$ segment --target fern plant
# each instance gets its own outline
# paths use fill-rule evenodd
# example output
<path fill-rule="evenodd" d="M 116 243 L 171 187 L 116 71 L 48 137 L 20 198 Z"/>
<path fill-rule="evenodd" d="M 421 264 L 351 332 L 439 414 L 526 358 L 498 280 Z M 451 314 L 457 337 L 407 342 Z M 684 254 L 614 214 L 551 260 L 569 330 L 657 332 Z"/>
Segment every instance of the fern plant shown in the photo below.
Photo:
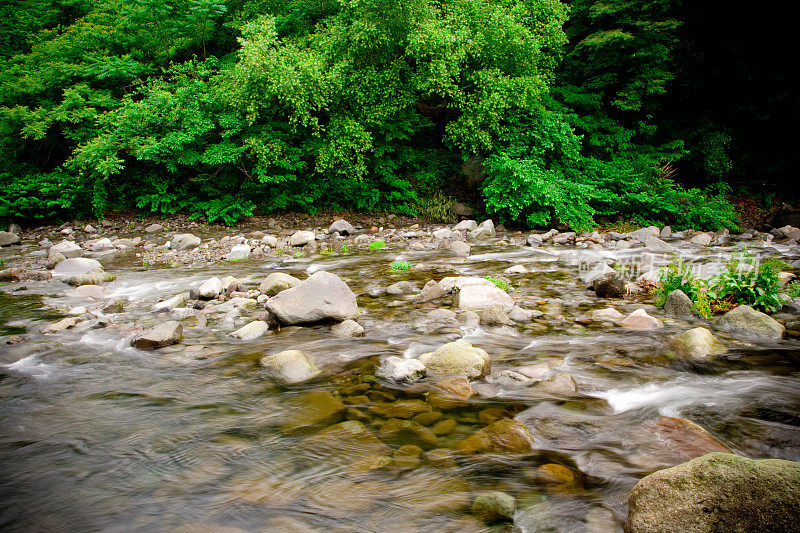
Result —
<path fill-rule="evenodd" d="M 397 271 L 403 271 L 408 270 L 412 268 L 412 264 L 408 261 L 403 260 L 399 260 L 391 263 L 391 269 Z"/>
<path fill-rule="evenodd" d="M 743 247 L 732 257 L 725 271 L 713 278 L 708 295 L 711 300 L 729 301 L 736 304 L 747 305 L 764 312 L 774 312 L 780 309 L 783 304 L 781 297 L 782 289 L 778 275 L 779 270 L 791 267 L 784 262 L 773 258 L 761 261 Z"/>
<path fill-rule="evenodd" d="M 485 276 L 483 278 L 493 283 L 497 287 L 507 292 L 511 290 L 512 286 L 509 281 L 501 277 Z"/>

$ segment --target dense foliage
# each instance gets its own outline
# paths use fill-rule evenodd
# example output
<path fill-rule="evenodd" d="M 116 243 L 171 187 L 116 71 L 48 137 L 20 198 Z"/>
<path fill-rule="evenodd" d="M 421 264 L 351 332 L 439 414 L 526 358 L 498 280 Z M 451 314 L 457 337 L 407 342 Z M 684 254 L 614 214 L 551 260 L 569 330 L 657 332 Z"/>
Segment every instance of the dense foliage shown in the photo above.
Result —
<path fill-rule="evenodd" d="M 342 208 L 390 211 L 449 219 L 455 198 L 467 200 L 505 222 L 541 226 L 558 222 L 582 230 L 604 220 L 623 219 L 707 228 L 733 227 L 737 221 L 724 195 L 729 189 L 706 187 L 728 177 L 732 154 L 719 148 L 731 135 L 713 124 L 701 135 L 688 135 L 667 118 L 671 86 L 681 83 L 688 56 L 681 49 L 686 11 L 679 0 L 604 3 L 587 0 L 409 0 L 287 0 L 13 0 L 0 8 L 0 219 L 8 221 L 102 215 L 109 210 L 132 208 L 163 214 L 182 212 L 229 224 L 256 212 Z M 704 190 L 682 187 L 674 180 L 683 160 L 705 171 Z"/>

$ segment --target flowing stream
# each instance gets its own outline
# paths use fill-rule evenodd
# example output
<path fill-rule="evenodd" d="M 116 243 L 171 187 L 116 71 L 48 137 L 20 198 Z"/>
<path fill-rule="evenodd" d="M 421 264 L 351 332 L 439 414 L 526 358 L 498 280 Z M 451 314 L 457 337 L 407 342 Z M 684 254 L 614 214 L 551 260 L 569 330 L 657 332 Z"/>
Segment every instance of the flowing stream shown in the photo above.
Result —
<path fill-rule="evenodd" d="M 662 416 L 692 420 L 734 452 L 749 457 L 800 460 L 800 342 L 792 338 L 769 344 L 752 344 L 715 331 L 728 352 L 699 362 L 678 361 L 669 355 L 668 338 L 703 322 L 668 319 L 643 296 L 620 300 L 599 300 L 578 278 L 579 253 L 625 260 L 643 249 L 591 251 L 564 245 L 535 249 L 519 244 L 475 246 L 466 260 L 443 250 L 410 251 L 392 243 L 384 251 L 357 249 L 345 254 L 173 267 L 145 266 L 132 250 L 97 257 L 117 279 L 105 285 L 107 299 L 124 298 L 125 312 L 54 334 L 35 333 L 76 306 L 97 306 L 60 281 L 13 283 L 0 287 L 0 337 L 26 333 L 26 342 L 0 348 L 0 528 L 4 531 L 221 531 L 506 531 L 509 526 L 485 524 L 470 515 L 471 498 L 481 491 L 503 491 L 517 498 L 514 524 L 521 531 L 622 531 L 630 489 L 645 475 L 689 459 L 695 443 L 672 439 L 658 426 Z M 282 271 L 302 278 L 320 268 L 342 277 L 357 295 L 365 337 L 340 339 L 326 326 L 282 328 L 253 341 L 236 341 L 227 335 L 249 320 L 229 314 L 213 314 L 203 328 L 186 319 L 182 343 L 146 353 L 130 347 L 131 337 L 166 318 L 151 311 L 156 302 L 185 291 L 212 276 L 231 275 L 253 288 L 270 272 Z M 316 437 L 330 424 L 356 419 L 377 436 L 387 419 L 376 406 L 408 407 L 423 403 L 430 377 L 415 385 L 399 385 L 376 377 L 376 368 L 387 356 L 413 357 L 460 338 L 490 353 L 493 373 L 472 385 L 478 393 L 462 406 L 444 411 L 432 425 L 438 438 L 422 456 L 397 456 L 402 440 L 344 439 L 332 443 Z M 449 299 L 440 305 L 411 303 L 407 297 L 386 295 L 383 287 L 407 279 L 420 290 L 426 281 L 451 276 L 501 275 L 505 267 L 524 264 L 530 273 L 510 276 L 517 305 L 544 313 L 527 324 L 492 327 L 430 322 L 425 315 L 438 307 L 453 308 Z M 457 443 L 498 418 L 512 417 L 526 425 L 534 439 L 535 453 L 458 455 Z M 313 354 L 325 371 L 322 377 L 298 386 L 280 387 L 265 377 L 258 358 L 289 348 Z M 665 322 L 660 330 L 636 332 L 611 324 L 580 325 L 574 319 L 589 310 L 608 306 L 627 314 L 641 307 Z M 544 394 L 502 372 L 541 362 L 547 372 L 570 374 L 580 387 L 575 395 Z M 297 429 L 295 421 L 317 408 L 309 392 L 327 391 L 346 406 L 318 427 Z M 683 256 L 711 266 L 733 246 L 703 251 L 677 242 Z M 575 479 L 555 484 L 542 477 L 541 465 L 565 466 Z M 30 243 L 0 252 L 10 266 L 38 247 Z M 404 272 L 390 272 L 388 264 L 398 258 L 425 268 Z M 768 250 L 789 257 L 789 250 L 778 246 Z"/>

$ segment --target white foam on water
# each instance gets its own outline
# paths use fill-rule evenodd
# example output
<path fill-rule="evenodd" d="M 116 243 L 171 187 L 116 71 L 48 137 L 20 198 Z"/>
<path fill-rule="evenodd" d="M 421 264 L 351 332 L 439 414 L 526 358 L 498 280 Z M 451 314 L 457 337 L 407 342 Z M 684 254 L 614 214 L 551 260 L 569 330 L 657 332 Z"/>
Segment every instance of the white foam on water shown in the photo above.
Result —
<path fill-rule="evenodd" d="M 10 364 L 1 365 L 7 368 L 39 379 L 46 379 L 51 375 L 55 367 L 40 361 L 37 355 L 33 354 Z"/>
<path fill-rule="evenodd" d="M 768 376 L 738 375 L 733 377 L 688 378 L 684 377 L 667 383 L 652 383 L 626 390 L 614 389 L 594 393 L 592 395 L 606 400 L 616 413 L 624 412 L 640 408 L 655 407 L 662 416 L 679 416 L 683 408 L 693 405 L 714 406 L 740 402 L 742 398 L 753 392 L 767 393 L 772 384 Z"/>

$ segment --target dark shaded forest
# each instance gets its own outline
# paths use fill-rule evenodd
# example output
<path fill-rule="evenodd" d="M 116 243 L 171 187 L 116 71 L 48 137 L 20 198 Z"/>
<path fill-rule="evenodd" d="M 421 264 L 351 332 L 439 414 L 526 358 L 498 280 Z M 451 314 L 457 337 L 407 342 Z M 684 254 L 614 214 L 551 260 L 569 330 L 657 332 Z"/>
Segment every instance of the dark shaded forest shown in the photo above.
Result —
<path fill-rule="evenodd" d="M 732 198 L 751 195 L 765 208 L 777 198 L 793 199 L 798 155 L 792 129 L 798 118 L 788 23 L 763 12 L 745 12 L 717 2 L 654 1 L 458 0 L 447 1 L 265 0 L 6 0 L 0 10 L 0 218 L 5 221 L 51 221 L 130 209 L 167 215 L 182 212 L 206 221 L 230 224 L 255 213 L 346 209 L 448 218 L 456 201 L 463 201 L 505 223 L 529 227 L 559 224 L 582 230 L 604 222 L 666 223 L 678 228 L 716 229 L 740 225 Z"/>

